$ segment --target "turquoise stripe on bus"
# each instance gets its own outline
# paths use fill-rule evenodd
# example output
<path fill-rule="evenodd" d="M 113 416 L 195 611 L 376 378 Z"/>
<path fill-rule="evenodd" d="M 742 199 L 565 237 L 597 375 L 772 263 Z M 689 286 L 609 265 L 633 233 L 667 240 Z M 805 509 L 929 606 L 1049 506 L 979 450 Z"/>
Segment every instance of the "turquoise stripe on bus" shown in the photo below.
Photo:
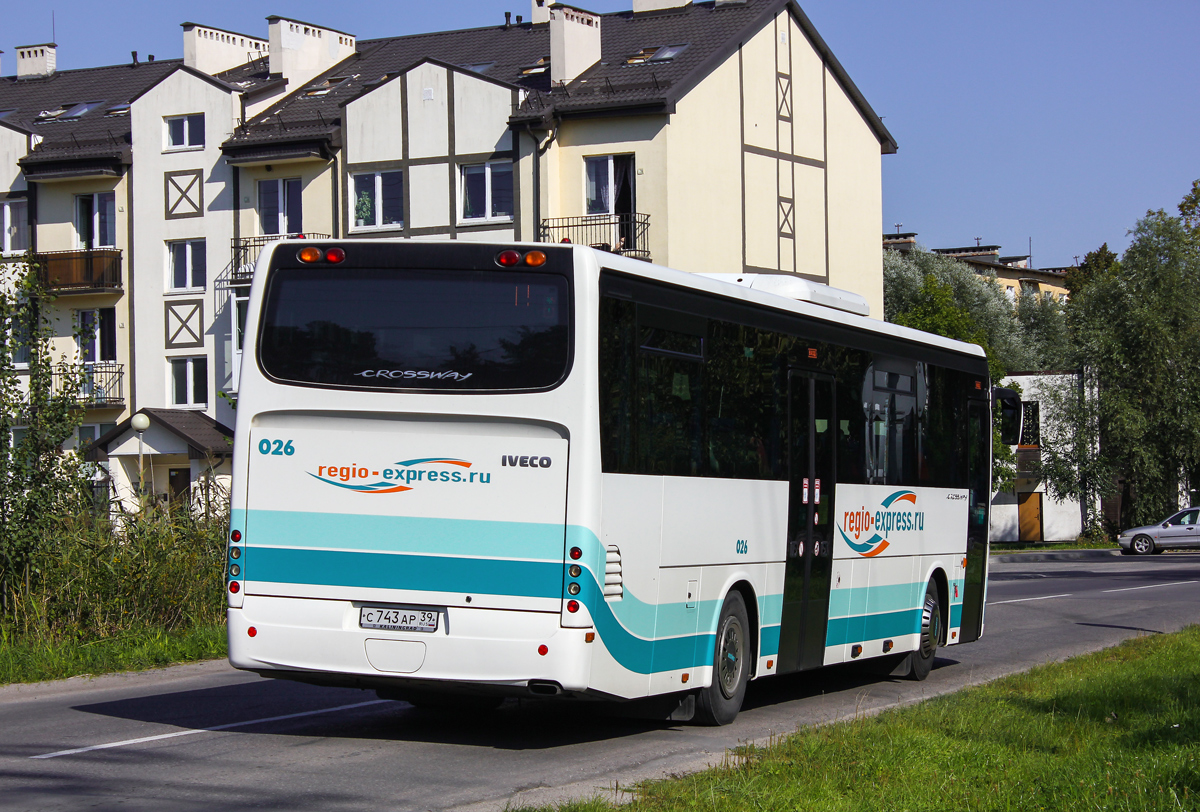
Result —
<path fill-rule="evenodd" d="M 919 608 L 885 613 L 845 618 L 831 618 L 828 623 L 826 646 L 832 646 L 906 635 L 920 632 L 921 612 Z"/>
<path fill-rule="evenodd" d="M 921 582 L 890 585 L 878 585 L 867 587 L 834 589 L 830 591 L 829 617 L 855 616 L 896 611 L 920 605 L 926 584 Z"/>
<path fill-rule="evenodd" d="M 399 554 L 293 549 L 254 546 L 249 559 L 254 562 L 250 580 L 278 583 L 437 591 L 471 594 L 489 594 L 561 599 L 562 562 L 539 562 Z"/>
<path fill-rule="evenodd" d="M 563 558 L 564 526 L 559 524 L 312 512 L 267 510 L 250 510 L 244 519 L 247 541 L 257 547 L 275 547 L 336 548 L 380 552 L 402 551 L 411 554 L 430 553 L 463 557 L 481 556 L 514 557 L 560 562 Z"/>
<path fill-rule="evenodd" d="M 950 627 L 952 628 L 961 626 L 962 604 L 958 603 L 951 606 L 950 609 Z"/>
<path fill-rule="evenodd" d="M 770 626 L 763 626 L 761 630 L 759 657 L 777 655 L 779 651 L 780 631 L 780 625 L 774 625 Z"/>

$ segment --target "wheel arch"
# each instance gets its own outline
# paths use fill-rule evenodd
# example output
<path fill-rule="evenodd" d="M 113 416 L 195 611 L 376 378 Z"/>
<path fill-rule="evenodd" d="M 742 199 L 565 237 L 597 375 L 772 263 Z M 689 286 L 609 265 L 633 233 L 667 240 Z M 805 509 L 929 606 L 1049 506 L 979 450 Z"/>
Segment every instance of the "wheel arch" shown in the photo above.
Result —
<path fill-rule="evenodd" d="M 927 583 L 932 580 L 938 592 L 939 613 L 941 617 L 941 638 L 938 645 L 948 646 L 950 605 L 949 592 L 949 583 L 945 568 L 941 564 L 937 564 L 932 569 L 927 578 Z"/>

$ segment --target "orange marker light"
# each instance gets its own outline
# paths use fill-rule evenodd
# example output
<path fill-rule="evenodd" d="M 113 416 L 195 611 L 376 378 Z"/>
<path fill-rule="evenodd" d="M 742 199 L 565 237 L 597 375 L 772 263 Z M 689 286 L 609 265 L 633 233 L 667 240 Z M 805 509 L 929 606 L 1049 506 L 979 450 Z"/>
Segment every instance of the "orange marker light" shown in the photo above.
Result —
<path fill-rule="evenodd" d="M 585 643 L 590 643 L 594 642 L 595 638 L 595 632 L 587 632 L 585 635 Z"/>
<path fill-rule="evenodd" d="M 307 263 L 315 262 L 321 260 L 323 254 L 320 249 L 312 246 L 308 246 L 300 250 L 298 254 L 300 261 Z"/>
<path fill-rule="evenodd" d="M 534 250 L 527 253 L 524 258 L 524 263 L 529 266 L 537 267 L 543 265 L 548 260 L 544 252 Z"/>
<path fill-rule="evenodd" d="M 767 662 L 767 668 L 769 669 L 774 667 L 774 662 L 772 659 L 768 659 Z"/>
<path fill-rule="evenodd" d="M 686 684 L 689 680 L 689 676 L 691 676 L 687 673 L 683 673 L 681 677 L 681 682 Z"/>

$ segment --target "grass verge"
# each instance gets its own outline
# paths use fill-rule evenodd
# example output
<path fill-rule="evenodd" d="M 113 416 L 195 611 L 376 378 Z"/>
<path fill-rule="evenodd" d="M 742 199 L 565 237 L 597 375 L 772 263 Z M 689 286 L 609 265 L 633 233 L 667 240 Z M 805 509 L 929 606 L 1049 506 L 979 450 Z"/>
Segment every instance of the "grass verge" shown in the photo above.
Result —
<path fill-rule="evenodd" d="M 226 656 L 227 644 L 224 623 L 197 626 L 175 631 L 156 629 L 129 630 L 114 636 L 83 642 L 16 637 L 0 632 L 0 684 L 47 681 L 77 676 L 139 670 Z"/>
<path fill-rule="evenodd" d="M 724 765 L 698 774 L 638 785 L 633 803 L 620 808 L 634 812 L 689 810 L 913 810 L 936 809 L 995 810 L 1163 810 L 1200 809 L 1200 626 L 1179 633 L 1134 639 L 1116 647 L 876 716 L 807 729 L 765 748 L 746 748 L 731 754 Z M 615 808 L 602 798 L 559 806 L 560 812 L 599 812 Z"/>

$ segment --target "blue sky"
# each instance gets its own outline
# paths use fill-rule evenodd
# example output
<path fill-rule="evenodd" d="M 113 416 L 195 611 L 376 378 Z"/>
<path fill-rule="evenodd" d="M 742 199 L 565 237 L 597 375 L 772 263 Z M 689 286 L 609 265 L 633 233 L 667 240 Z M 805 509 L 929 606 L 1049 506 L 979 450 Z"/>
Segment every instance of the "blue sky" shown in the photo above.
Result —
<path fill-rule="evenodd" d="M 1067 266 L 1104 242 L 1120 252 L 1128 243 L 1126 233 L 1148 209 L 1174 209 L 1200 173 L 1200 69 L 1195 60 L 1195 38 L 1200 29 L 1200 4 L 1193 0 L 1133 3 L 1110 0 L 1006 0 L 1002 4 L 956 0 L 809 0 L 800 4 L 898 141 L 900 153 L 883 157 L 883 231 L 915 231 L 930 248 L 999 243 L 1005 255 L 1026 254 L 1030 239 L 1036 267 Z M 505 9 L 528 16 L 529 0 L 481 0 L 330 3 L 298 0 L 283 4 L 222 0 L 202 4 L 136 0 L 106 6 L 80 0 L 54 0 L 48 3 L 8 3 L 0 33 L 4 75 L 15 73 L 15 46 L 50 41 L 53 9 L 60 69 L 126 62 L 132 50 L 165 58 L 182 56 L 181 21 L 190 20 L 265 37 L 267 15 L 284 14 L 368 38 L 501 23 Z M 632 0 L 595 0 L 578 4 L 600 12 L 629 8 Z"/>

